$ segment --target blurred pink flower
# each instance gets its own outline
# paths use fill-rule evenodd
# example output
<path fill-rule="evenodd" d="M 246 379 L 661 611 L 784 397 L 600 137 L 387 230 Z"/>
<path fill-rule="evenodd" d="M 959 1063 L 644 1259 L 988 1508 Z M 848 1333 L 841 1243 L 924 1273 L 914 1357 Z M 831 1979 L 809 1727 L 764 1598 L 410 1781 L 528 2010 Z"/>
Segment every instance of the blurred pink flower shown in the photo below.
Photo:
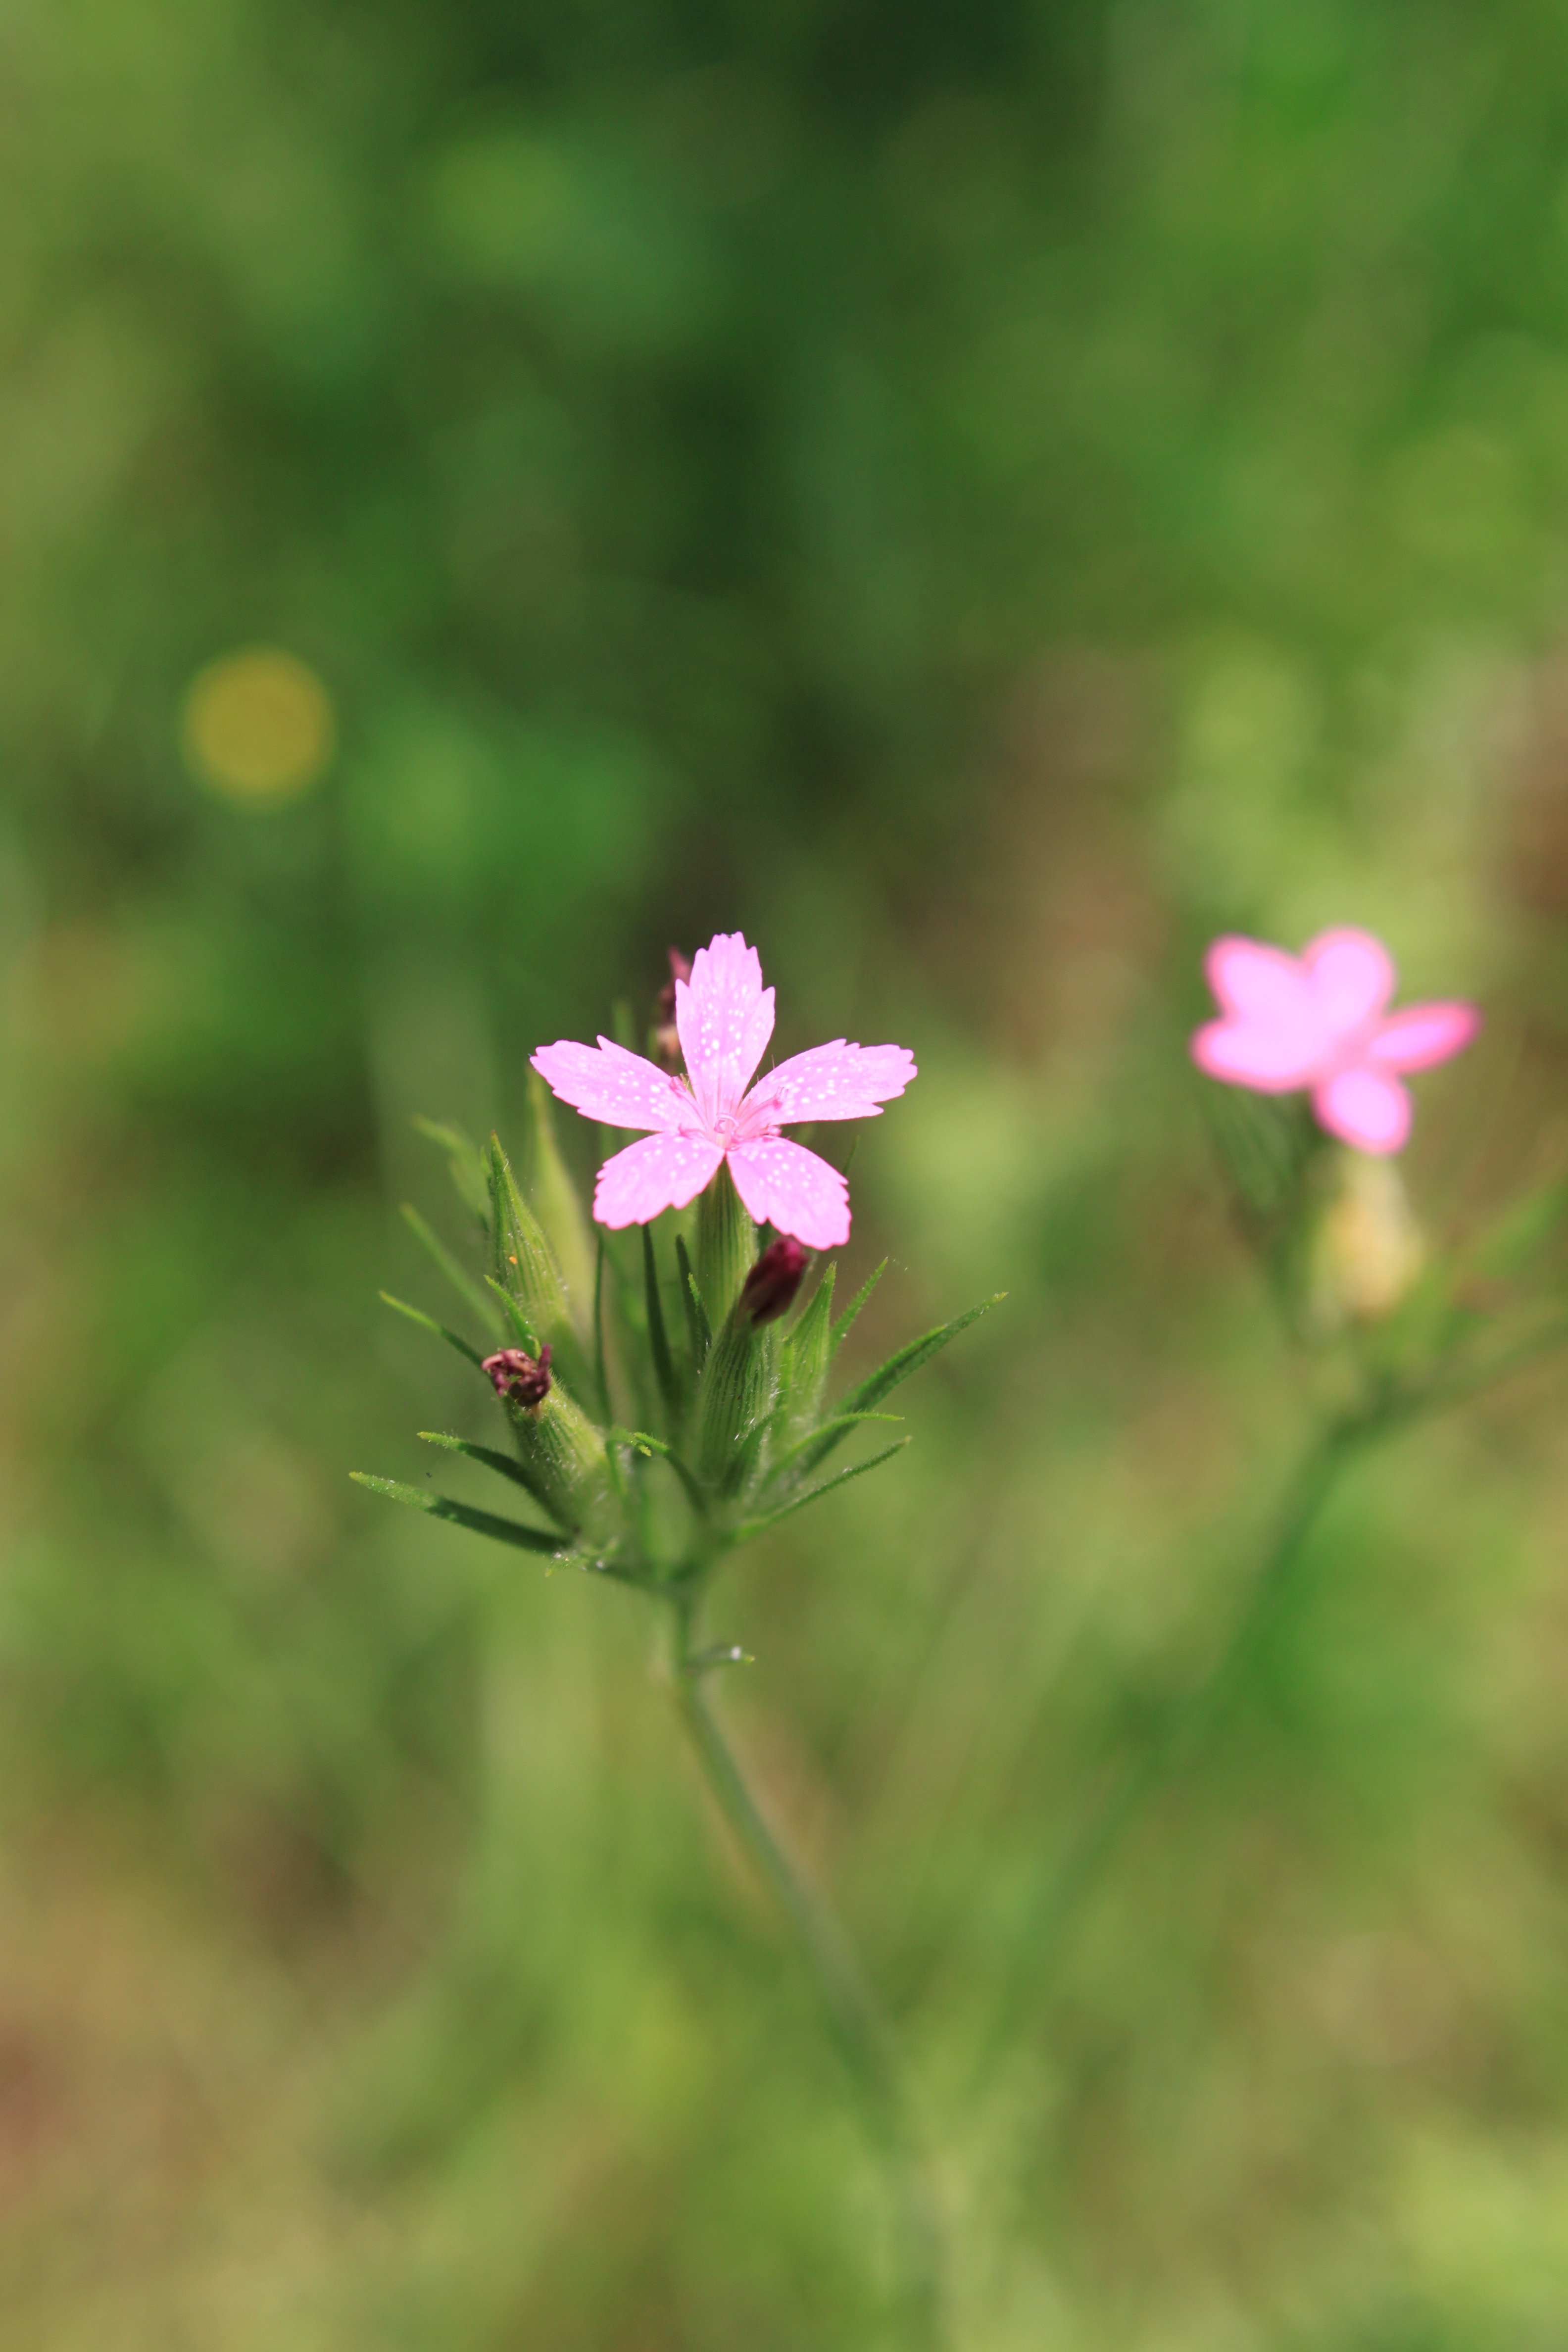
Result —
<path fill-rule="evenodd" d="M 563 1041 L 538 1050 L 531 1063 L 558 1097 L 603 1124 L 653 1131 L 608 1160 L 599 1171 L 594 1206 L 595 1219 L 612 1229 L 649 1222 L 668 1207 L 684 1207 L 706 1188 L 725 1160 L 751 1218 L 817 1250 L 846 1243 L 851 1229 L 847 1182 L 826 1160 L 778 1133 L 784 1124 L 879 1116 L 879 1105 L 900 1095 L 917 1071 L 910 1053 L 896 1045 L 866 1048 L 839 1039 L 788 1059 L 746 1090 L 773 1030 L 773 990 L 763 988 L 759 957 L 739 932 L 717 937 L 694 958 L 689 978 L 674 980 L 675 1019 L 688 1076 L 678 1078 L 601 1035 L 595 1046 Z"/>
<path fill-rule="evenodd" d="M 1425 1068 L 1447 1059 L 1471 1042 L 1481 1023 L 1477 1008 L 1460 1002 L 1432 1003 L 1385 1013 L 1396 980 L 1391 958 L 1375 936 L 1352 928 L 1320 934 L 1297 959 L 1281 950 L 1240 937 L 1219 938 L 1207 951 L 1205 970 L 1224 1016 L 1194 1033 L 1191 1051 L 1199 1066 L 1216 1078 L 1268 1093 L 1310 1088 L 1314 1113 L 1324 1129 L 1363 1151 L 1385 1155 L 1401 1150 L 1409 1133 L 1412 1105 L 1397 1074 Z"/>

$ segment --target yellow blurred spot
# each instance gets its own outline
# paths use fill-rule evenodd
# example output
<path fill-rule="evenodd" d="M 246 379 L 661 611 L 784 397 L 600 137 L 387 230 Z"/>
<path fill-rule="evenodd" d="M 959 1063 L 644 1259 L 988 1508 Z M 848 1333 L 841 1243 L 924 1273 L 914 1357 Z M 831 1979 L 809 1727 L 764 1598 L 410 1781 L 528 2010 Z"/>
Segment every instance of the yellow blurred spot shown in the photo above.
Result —
<path fill-rule="evenodd" d="M 278 806 L 299 797 L 320 779 L 331 761 L 336 744 L 336 721 L 331 698 L 317 674 L 294 656 L 275 647 L 256 646 L 224 656 L 199 671 L 186 693 L 182 721 L 182 741 L 187 762 L 200 781 L 227 800 L 256 807 Z"/>

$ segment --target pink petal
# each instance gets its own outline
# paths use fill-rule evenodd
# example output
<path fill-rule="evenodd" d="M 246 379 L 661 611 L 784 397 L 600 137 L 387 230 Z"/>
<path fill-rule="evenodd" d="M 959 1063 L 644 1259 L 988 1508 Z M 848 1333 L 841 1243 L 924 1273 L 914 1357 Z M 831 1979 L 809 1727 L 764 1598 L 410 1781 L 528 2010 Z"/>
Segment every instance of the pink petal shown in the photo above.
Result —
<path fill-rule="evenodd" d="M 1211 1076 L 1270 1093 L 1287 1091 L 1310 1084 L 1320 1066 L 1324 1043 L 1314 1024 L 1307 1027 L 1284 1022 L 1271 1025 L 1259 1019 L 1236 1018 L 1211 1023 L 1196 1032 L 1190 1042 L 1194 1061 Z"/>
<path fill-rule="evenodd" d="M 847 1185 L 843 1176 L 821 1158 L 798 1145 L 776 1136 L 737 1144 L 730 1152 L 729 1164 L 740 1197 L 756 1223 L 767 1223 L 812 1249 L 831 1249 L 846 1243 L 850 1230 Z"/>
<path fill-rule="evenodd" d="M 1419 1004 L 1394 1013 L 1385 1021 L 1366 1047 L 1367 1063 L 1383 1071 L 1408 1071 L 1432 1066 L 1456 1055 L 1472 1041 L 1481 1024 L 1478 1009 L 1467 1003 L 1453 1002 Z"/>
<path fill-rule="evenodd" d="M 558 1097 L 586 1116 L 614 1126 L 665 1130 L 696 1123 L 691 1096 L 676 1079 L 649 1062 L 601 1035 L 596 1047 L 565 1040 L 542 1048 L 531 1056 L 531 1064 Z"/>
<path fill-rule="evenodd" d="M 605 1162 L 599 1171 L 593 1212 L 597 1222 L 613 1229 L 650 1222 L 667 1208 L 682 1208 L 705 1189 L 718 1169 L 723 1154 L 718 1146 L 697 1135 L 657 1134 L 640 1139 Z"/>
<path fill-rule="evenodd" d="M 1407 1139 L 1411 1118 L 1411 1104 L 1406 1091 L 1398 1081 L 1364 1066 L 1343 1071 L 1313 1090 L 1312 1105 L 1320 1124 L 1342 1140 L 1369 1153 L 1388 1154 L 1398 1150 Z"/>
<path fill-rule="evenodd" d="M 790 1058 L 756 1082 L 742 1107 L 742 1129 L 773 1127 L 808 1120 L 856 1118 L 879 1115 L 879 1104 L 900 1095 L 918 1072 L 910 1051 L 893 1045 L 867 1048 L 840 1039 Z"/>
<path fill-rule="evenodd" d="M 695 955 L 689 982 L 676 981 L 676 1020 L 682 1050 L 695 1097 L 708 1124 L 734 1114 L 771 1035 L 773 1024 L 773 991 L 763 989 L 759 957 L 740 934 L 718 935 Z"/>
<path fill-rule="evenodd" d="M 1205 957 L 1205 972 L 1223 1013 L 1269 1024 L 1299 1024 L 1311 1013 L 1311 994 L 1303 963 L 1280 949 L 1233 934 L 1215 940 Z"/>
<path fill-rule="evenodd" d="M 1346 928 L 1325 932 L 1308 943 L 1302 957 L 1316 1007 L 1332 1034 L 1342 1035 L 1359 1029 L 1383 1011 L 1394 991 L 1395 976 L 1393 963 L 1382 942 L 1366 931 Z"/>

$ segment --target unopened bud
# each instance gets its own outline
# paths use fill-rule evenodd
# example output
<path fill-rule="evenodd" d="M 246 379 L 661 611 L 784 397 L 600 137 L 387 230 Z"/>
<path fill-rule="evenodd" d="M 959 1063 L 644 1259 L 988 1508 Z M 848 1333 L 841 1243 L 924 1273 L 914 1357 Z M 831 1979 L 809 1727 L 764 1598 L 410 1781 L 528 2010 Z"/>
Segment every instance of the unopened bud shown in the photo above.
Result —
<path fill-rule="evenodd" d="M 1340 1155 L 1333 1189 L 1321 1214 L 1313 1242 L 1309 1314 L 1325 1336 L 1351 1323 L 1373 1323 L 1391 1314 L 1408 1294 L 1422 1271 L 1426 1255 L 1423 1238 L 1394 1160 L 1350 1151 Z"/>
<path fill-rule="evenodd" d="M 653 1034 L 654 1055 L 662 1066 L 673 1073 L 679 1069 L 682 1055 L 676 1019 L 676 982 L 690 981 L 691 962 L 679 949 L 672 947 L 668 950 L 671 977 L 659 994 L 658 1001 L 658 1016 Z"/>
<path fill-rule="evenodd" d="M 741 1305 L 754 1324 L 762 1324 L 781 1318 L 792 1304 L 799 1289 L 806 1267 L 807 1254 L 797 1239 L 785 1235 L 774 1241 L 758 1257 L 746 1276 L 741 1291 Z"/>
<path fill-rule="evenodd" d="M 551 1346 L 543 1345 L 536 1360 L 519 1348 L 507 1348 L 483 1360 L 482 1368 L 490 1379 L 499 1398 L 529 1410 L 538 1410 L 552 1391 Z"/>

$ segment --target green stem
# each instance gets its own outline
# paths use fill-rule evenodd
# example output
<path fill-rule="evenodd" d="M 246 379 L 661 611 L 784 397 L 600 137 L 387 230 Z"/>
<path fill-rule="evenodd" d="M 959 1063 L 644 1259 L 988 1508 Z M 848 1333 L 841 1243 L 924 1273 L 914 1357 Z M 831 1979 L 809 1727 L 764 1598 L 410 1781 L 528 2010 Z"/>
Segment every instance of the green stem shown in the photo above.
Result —
<path fill-rule="evenodd" d="M 1138 1758 L 1051 1864 L 1036 1889 L 1001 1987 L 978 2062 L 975 2088 L 981 2088 L 1011 2042 L 1025 2011 L 1037 2001 L 1058 1966 L 1085 1899 L 1175 1769 L 1221 1713 L 1289 1589 L 1291 1573 L 1347 1460 L 1387 1425 L 1382 1410 L 1329 1423 L 1309 1444 L 1253 1575 L 1244 1604 L 1226 1643 L 1202 1675 L 1173 1700 Z"/>
<path fill-rule="evenodd" d="M 940 2232 L 891 2031 L 844 1929 L 789 1856 L 757 1801 L 705 1695 L 703 1661 L 693 1651 L 696 1608 L 691 1595 L 676 1600 L 675 1696 L 711 1793 L 767 1881 L 814 1974 L 836 2041 L 865 2104 L 869 2123 L 889 2171 L 896 2200 L 910 2344 L 914 2352 L 939 2352 L 946 2343 Z"/>

